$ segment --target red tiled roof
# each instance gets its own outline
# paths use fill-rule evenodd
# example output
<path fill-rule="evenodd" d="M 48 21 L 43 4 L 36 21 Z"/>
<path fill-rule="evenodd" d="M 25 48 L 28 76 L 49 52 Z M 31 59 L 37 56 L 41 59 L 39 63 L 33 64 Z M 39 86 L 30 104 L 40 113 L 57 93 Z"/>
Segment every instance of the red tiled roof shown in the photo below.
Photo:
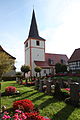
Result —
<path fill-rule="evenodd" d="M 50 67 L 46 61 L 34 61 L 36 65 L 41 67 L 42 68 L 50 68 Z"/>
<path fill-rule="evenodd" d="M 65 55 L 61 54 L 57 54 L 45 53 L 45 61 L 34 61 L 36 65 L 41 67 L 44 68 L 50 68 L 51 66 L 55 66 L 56 63 L 61 63 L 61 60 L 64 60 L 66 65 L 68 61 L 68 57 Z M 53 64 L 49 64 L 49 59 L 53 60 Z"/>
<path fill-rule="evenodd" d="M 4 52 L 13 59 L 17 59 L 11 55 L 4 50 L 0 44 L 0 52 Z"/>
<path fill-rule="evenodd" d="M 53 60 L 53 64 L 51 65 L 55 65 L 57 63 L 61 63 L 61 60 L 64 60 L 66 65 L 68 61 L 68 57 L 66 55 L 62 54 L 57 54 L 45 53 L 45 59 L 47 62 L 48 63 L 49 63 L 49 59 Z"/>
<path fill-rule="evenodd" d="M 76 49 L 75 49 L 68 62 L 80 61 L 80 48 Z"/>

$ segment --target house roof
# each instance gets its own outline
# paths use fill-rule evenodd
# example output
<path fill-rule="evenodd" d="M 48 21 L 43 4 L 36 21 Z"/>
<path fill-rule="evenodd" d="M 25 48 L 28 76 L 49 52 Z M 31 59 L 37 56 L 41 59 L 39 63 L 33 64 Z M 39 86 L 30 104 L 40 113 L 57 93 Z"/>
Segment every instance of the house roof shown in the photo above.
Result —
<path fill-rule="evenodd" d="M 80 48 L 76 49 L 75 49 L 68 62 L 80 61 Z"/>
<path fill-rule="evenodd" d="M 51 68 L 46 61 L 34 61 L 36 65 L 42 68 Z"/>
<path fill-rule="evenodd" d="M 38 29 L 36 21 L 34 9 L 33 8 L 32 18 L 30 28 L 29 32 L 28 39 L 31 38 L 35 39 L 39 39 L 46 40 L 41 37 L 39 35 Z"/>
<path fill-rule="evenodd" d="M 68 60 L 68 57 L 64 54 L 55 54 L 49 53 L 45 53 L 45 59 L 47 62 L 49 64 L 49 59 L 53 61 L 53 63 L 49 65 L 51 65 L 55 65 L 57 63 L 61 63 L 61 60 L 63 60 L 64 64 L 67 64 Z"/>
<path fill-rule="evenodd" d="M 13 59 L 17 59 L 11 55 L 3 49 L 1 45 L 0 46 L 0 52 L 5 52 L 7 55 Z"/>

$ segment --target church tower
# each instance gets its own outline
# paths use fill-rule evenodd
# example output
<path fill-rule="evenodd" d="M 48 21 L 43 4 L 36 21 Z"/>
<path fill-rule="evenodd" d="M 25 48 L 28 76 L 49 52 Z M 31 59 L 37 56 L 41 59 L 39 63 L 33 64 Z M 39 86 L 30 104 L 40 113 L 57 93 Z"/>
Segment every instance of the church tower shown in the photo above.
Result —
<path fill-rule="evenodd" d="M 31 67 L 31 75 L 34 76 L 35 74 L 34 68 L 36 67 L 35 62 L 36 61 L 45 61 L 45 39 L 44 39 L 41 37 L 39 35 L 38 29 L 36 21 L 35 14 L 34 10 L 33 10 L 31 23 L 28 37 L 26 41 L 24 42 L 25 50 L 25 65 L 30 65 Z"/>

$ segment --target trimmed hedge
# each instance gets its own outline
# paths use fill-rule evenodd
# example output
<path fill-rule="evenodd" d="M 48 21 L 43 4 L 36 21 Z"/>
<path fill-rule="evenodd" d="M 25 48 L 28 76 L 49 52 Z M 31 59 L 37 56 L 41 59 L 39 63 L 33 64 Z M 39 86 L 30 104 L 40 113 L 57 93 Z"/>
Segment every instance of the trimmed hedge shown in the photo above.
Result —
<path fill-rule="evenodd" d="M 16 80 L 16 76 L 5 76 L 1 78 L 3 79 L 1 80 L 6 81 L 12 81 Z"/>

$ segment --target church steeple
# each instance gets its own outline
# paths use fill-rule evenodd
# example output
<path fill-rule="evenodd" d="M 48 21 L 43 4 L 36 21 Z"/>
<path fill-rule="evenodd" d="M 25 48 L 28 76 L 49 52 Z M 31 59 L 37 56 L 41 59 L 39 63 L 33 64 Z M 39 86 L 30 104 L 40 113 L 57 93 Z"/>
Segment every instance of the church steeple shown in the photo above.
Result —
<path fill-rule="evenodd" d="M 44 39 L 39 36 L 38 27 L 37 26 L 35 14 L 34 10 L 33 8 L 32 18 L 30 28 L 28 38 L 43 39 L 44 41 Z"/>

